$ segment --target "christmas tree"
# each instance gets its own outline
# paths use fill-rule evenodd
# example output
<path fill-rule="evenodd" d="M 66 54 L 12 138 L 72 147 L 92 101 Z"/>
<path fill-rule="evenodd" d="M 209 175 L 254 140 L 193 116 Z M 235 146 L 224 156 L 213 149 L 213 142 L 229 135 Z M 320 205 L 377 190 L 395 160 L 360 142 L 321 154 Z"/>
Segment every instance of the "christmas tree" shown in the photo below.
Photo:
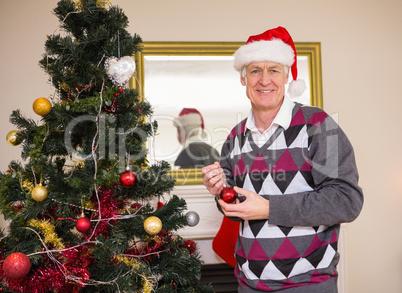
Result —
<path fill-rule="evenodd" d="M 13 145 L 20 145 L 22 162 L 12 161 L 7 171 L 0 174 L 0 210 L 10 224 L 6 231 L 2 231 L 0 246 L 0 267 L 1 289 L 5 292 L 212 292 L 211 286 L 200 284 L 201 262 L 194 241 L 181 238 L 176 231 L 185 226 L 196 226 L 199 216 L 193 212 L 186 212 L 186 201 L 170 194 L 175 182 L 168 174 L 170 167 L 166 162 L 151 163 L 147 159 L 146 141 L 157 130 L 157 123 L 148 120 L 152 112 L 151 104 L 141 98 L 140 89 L 127 88 L 127 83 L 135 72 L 135 63 L 132 57 L 141 47 L 141 37 L 127 33 L 128 20 L 122 10 L 105 0 L 60 0 L 54 11 L 60 22 L 60 33 L 47 36 L 43 58 L 39 62 L 54 87 L 54 94 L 46 98 L 42 97 L 33 101 L 33 109 L 38 116 L 39 122 L 24 116 L 19 110 L 13 111 L 9 119 L 17 129 L 9 132 L 6 140 Z"/>

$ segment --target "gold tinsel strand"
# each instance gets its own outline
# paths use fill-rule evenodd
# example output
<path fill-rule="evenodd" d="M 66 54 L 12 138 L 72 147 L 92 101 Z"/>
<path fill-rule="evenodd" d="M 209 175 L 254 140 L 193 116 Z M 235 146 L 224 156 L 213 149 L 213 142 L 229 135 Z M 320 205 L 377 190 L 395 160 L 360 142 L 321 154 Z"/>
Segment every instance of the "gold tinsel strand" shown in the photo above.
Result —
<path fill-rule="evenodd" d="M 134 258 L 130 259 L 129 258 L 117 255 L 115 258 L 116 260 L 129 266 L 136 270 L 140 269 L 144 265 L 140 262 Z M 142 292 L 145 293 L 151 293 L 153 288 L 154 282 L 154 278 L 151 276 L 145 276 L 141 273 L 142 278 L 142 282 L 143 288 Z"/>
<path fill-rule="evenodd" d="M 68 84 L 66 82 L 62 82 L 60 86 L 62 90 L 63 89 L 65 91 L 67 91 L 69 88 Z"/>
<path fill-rule="evenodd" d="M 76 161 L 78 162 L 73 162 L 73 167 L 77 168 L 78 169 L 83 168 L 85 167 L 85 163 L 82 161 Z"/>
<path fill-rule="evenodd" d="M 139 269 L 140 268 L 142 264 L 135 259 L 129 259 L 126 257 L 120 256 L 118 255 L 114 258 L 120 262 L 126 264 L 126 265 L 131 267 L 135 269 Z"/>
<path fill-rule="evenodd" d="M 106 5 L 111 6 L 111 1 L 109 0 L 97 0 L 97 5 L 101 7 L 106 9 Z"/>
<path fill-rule="evenodd" d="M 55 233 L 54 228 L 55 227 L 51 224 L 49 220 L 45 220 L 41 221 L 39 220 L 33 219 L 28 222 L 28 225 L 37 228 L 41 229 L 45 237 L 44 242 L 47 244 L 53 244 L 55 248 L 60 249 L 60 250 L 65 248 L 65 247 L 60 238 L 57 237 L 57 233 Z"/>
<path fill-rule="evenodd" d="M 146 170 L 150 169 L 150 166 L 148 165 L 144 166 L 141 166 L 141 170 L 145 171 Z"/>
<path fill-rule="evenodd" d="M 89 201 L 85 203 L 84 208 L 85 209 L 89 210 L 96 211 L 95 207 L 92 201 Z"/>
<path fill-rule="evenodd" d="M 105 6 L 111 6 L 111 1 L 109 0 L 96 0 L 96 2 L 97 6 L 101 7 L 105 9 L 108 8 Z M 78 10 L 81 11 L 82 11 L 83 3 L 82 5 L 82 0 L 71 0 L 75 5 Z"/>
<path fill-rule="evenodd" d="M 34 183 L 30 181 L 27 179 L 23 181 L 21 185 L 22 190 L 27 193 L 31 193 L 34 187 Z"/>
<path fill-rule="evenodd" d="M 143 292 L 146 293 L 150 293 L 152 292 L 153 284 L 153 278 L 149 277 L 144 277 L 142 280 L 143 288 Z"/>

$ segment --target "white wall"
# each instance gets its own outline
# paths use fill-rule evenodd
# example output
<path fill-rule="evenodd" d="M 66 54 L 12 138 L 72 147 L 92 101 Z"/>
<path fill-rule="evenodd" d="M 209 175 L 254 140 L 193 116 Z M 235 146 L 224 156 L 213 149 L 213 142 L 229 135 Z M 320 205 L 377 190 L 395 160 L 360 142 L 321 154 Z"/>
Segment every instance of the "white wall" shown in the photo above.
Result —
<path fill-rule="evenodd" d="M 401 17 L 402 1 L 398 0 L 371 1 L 367 0 L 344 0 L 332 1 L 310 0 L 303 1 L 291 0 L 276 1 L 262 0 L 241 1 L 237 0 L 207 0 L 199 1 L 177 0 L 166 1 L 158 0 L 139 1 L 131 0 L 116 0 L 112 2 L 122 7 L 130 20 L 129 32 L 140 34 L 144 41 L 245 41 L 249 35 L 260 33 L 269 28 L 281 25 L 289 30 L 295 41 L 319 41 L 322 45 L 324 108 L 330 114 L 338 113 L 340 124 L 354 145 L 366 199 L 364 208 L 359 218 L 347 228 L 347 238 L 348 288 L 350 293 L 373 292 L 402 293 L 402 230 L 399 225 L 402 221 L 402 159 L 398 150 L 402 142 L 399 113 L 402 105 L 399 83 L 402 60 L 400 56 L 402 23 Z M 55 32 L 58 22 L 50 11 L 56 6 L 57 0 L 32 1 L 28 0 L 0 0 L 0 55 L 2 59 L 0 69 L 1 128 L 0 135 L 4 139 L 0 146 L 0 169 L 5 170 L 10 159 L 19 159 L 19 148 L 8 145 L 5 141 L 5 135 L 14 127 L 7 122 L 11 111 L 18 108 L 34 119 L 38 119 L 31 109 L 32 101 L 38 97 L 49 95 L 51 89 L 47 83 L 47 78 L 37 64 L 43 52 L 46 35 Z"/>

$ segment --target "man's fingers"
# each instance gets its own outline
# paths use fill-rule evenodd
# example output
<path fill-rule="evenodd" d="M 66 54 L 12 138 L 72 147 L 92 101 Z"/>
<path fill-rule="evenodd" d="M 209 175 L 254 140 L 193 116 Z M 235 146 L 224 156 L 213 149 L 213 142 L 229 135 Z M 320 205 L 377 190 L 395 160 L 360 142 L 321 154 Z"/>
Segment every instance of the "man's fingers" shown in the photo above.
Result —
<path fill-rule="evenodd" d="M 234 186 L 234 191 L 235 189 L 236 193 L 246 196 L 251 192 L 247 190 L 236 186 Z"/>
<path fill-rule="evenodd" d="M 214 170 L 216 170 L 220 168 L 220 166 L 218 162 L 214 162 L 216 163 L 209 165 L 202 168 L 202 170 L 201 170 L 203 175 L 207 175 L 209 173 Z"/>
<path fill-rule="evenodd" d="M 223 170 L 220 166 L 219 162 L 215 162 L 215 163 L 202 168 L 202 172 L 203 180 L 204 184 L 210 192 L 210 193 L 215 195 L 219 193 L 226 181 L 226 179 Z"/>
<path fill-rule="evenodd" d="M 203 168 L 202 170 L 203 178 L 209 181 L 214 182 L 224 178 L 223 175 L 223 171 L 220 167 L 219 163 L 217 162 L 216 162 L 213 164 Z"/>

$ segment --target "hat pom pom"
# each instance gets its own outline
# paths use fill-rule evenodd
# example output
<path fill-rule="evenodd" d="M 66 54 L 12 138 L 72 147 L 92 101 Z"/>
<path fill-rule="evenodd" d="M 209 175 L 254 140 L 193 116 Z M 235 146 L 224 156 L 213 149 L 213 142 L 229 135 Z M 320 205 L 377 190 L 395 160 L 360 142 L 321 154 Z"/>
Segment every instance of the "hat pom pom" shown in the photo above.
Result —
<path fill-rule="evenodd" d="M 288 93 L 290 96 L 291 97 L 296 97 L 301 96 L 306 89 L 306 86 L 304 80 L 293 80 L 290 84 L 288 89 Z"/>
<path fill-rule="evenodd" d="M 200 138 L 203 139 L 207 139 L 207 135 L 203 129 L 200 134 Z"/>

